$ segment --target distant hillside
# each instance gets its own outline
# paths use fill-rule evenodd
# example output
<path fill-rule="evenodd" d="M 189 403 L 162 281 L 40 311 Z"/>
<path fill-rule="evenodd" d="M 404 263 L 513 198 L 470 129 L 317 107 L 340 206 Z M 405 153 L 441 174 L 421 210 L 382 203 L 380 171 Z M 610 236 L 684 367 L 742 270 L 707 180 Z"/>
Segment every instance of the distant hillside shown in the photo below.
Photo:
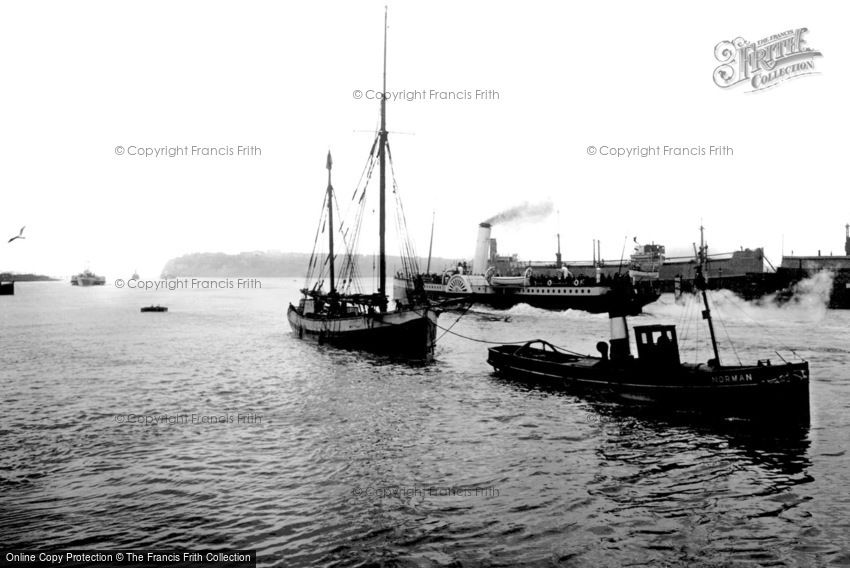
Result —
<path fill-rule="evenodd" d="M 304 276 L 311 255 L 305 253 L 253 252 L 245 252 L 237 254 L 213 253 L 191 253 L 169 260 L 161 271 L 163 276 L 185 277 L 189 276 L 200 277 L 279 277 Z M 458 259 L 433 258 L 431 264 L 432 272 L 440 271 L 444 268 L 456 265 Z M 360 254 L 358 262 L 362 277 L 371 275 L 373 258 Z M 400 257 L 390 255 L 387 259 L 387 274 L 393 274 L 401 268 Z M 425 261 L 421 259 L 423 271 Z"/>
<path fill-rule="evenodd" d="M 58 281 L 58 279 L 49 276 L 29 273 L 5 273 L 0 273 L 0 281 L 16 281 L 20 282 L 31 281 Z"/>

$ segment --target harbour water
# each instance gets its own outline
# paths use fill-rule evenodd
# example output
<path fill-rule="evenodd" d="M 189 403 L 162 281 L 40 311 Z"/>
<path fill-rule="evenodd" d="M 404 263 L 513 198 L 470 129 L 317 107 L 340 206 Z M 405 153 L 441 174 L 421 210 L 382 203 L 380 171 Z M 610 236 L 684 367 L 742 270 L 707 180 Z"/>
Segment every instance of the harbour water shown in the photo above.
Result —
<path fill-rule="evenodd" d="M 827 311 L 817 302 L 761 307 L 714 292 L 722 357 L 747 361 L 795 352 L 811 362 L 811 423 L 763 426 L 738 420 L 707 420 L 687 415 L 658 415 L 523 385 L 494 376 L 486 363 L 486 344 L 468 338 L 507 342 L 540 337 L 588 354 L 608 333 L 608 317 L 577 312 L 547 312 L 520 305 L 506 312 L 475 308 L 439 339 L 436 364 L 421 368 L 301 341 L 291 335 L 284 314 L 288 302 L 296 300 L 301 279 L 262 279 L 262 288 L 143 292 L 112 287 L 76 289 L 62 282 L 18 284 L 15 295 L 0 302 L 0 368 L 4 405 L 0 436 L 0 543 L 13 548 L 210 548 L 257 549 L 261 566 L 384 566 L 850 565 L 850 377 L 849 311 Z M 685 323 L 695 304 L 679 305 L 666 295 L 632 323 L 677 323 L 683 336 L 683 360 L 708 359 L 701 323 Z M 169 313 L 139 313 L 140 306 L 168 305 Z M 449 328 L 459 316 L 442 314 L 439 325 Z"/>

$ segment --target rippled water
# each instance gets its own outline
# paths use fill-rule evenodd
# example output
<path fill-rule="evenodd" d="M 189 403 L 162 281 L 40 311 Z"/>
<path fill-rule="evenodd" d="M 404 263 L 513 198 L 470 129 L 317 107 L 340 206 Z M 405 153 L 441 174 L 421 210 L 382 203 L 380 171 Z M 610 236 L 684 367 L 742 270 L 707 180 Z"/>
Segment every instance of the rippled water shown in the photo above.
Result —
<path fill-rule="evenodd" d="M 262 290 L 196 290 L 150 293 L 111 288 L 73 288 L 65 283 L 20 283 L 13 298 L 0 298 L 0 364 L 4 405 L 0 431 L 0 542 L 12 547 L 193 547 L 257 549 L 262 565 L 493 565 L 850 565 L 850 382 L 848 378 L 850 312 L 827 311 L 812 303 L 779 308 L 758 307 L 716 293 L 719 337 L 730 336 L 741 359 L 775 357 L 774 348 L 790 348 L 811 361 L 811 424 L 763 427 L 740 420 L 712 421 L 685 415 L 662 416 L 526 386 L 493 376 L 486 362 L 486 345 L 449 334 L 440 339 L 436 363 L 426 368 L 407 366 L 298 340 L 290 335 L 283 309 L 297 296 L 298 279 L 264 279 Z M 451 331 L 470 337 L 509 342 L 538 337 L 588 353 L 607 335 L 607 317 L 574 312 L 552 313 L 521 306 L 506 312 L 480 310 L 461 319 Z M 697 327 L 683 324 L 693 307 L 678 306 L 665 296 L 632 323 L 678 323 L 684 336 L 683 360 L 707 359 L 706 347 L 696 348 Z M 130 421 L 144 415 L 186 417 L 184 422 L 144 425 Z M 168 304 L 168 314 L 140 314 L 140 305 Z M 225 416 L 224 423 L 190 423 L 192 417 Z M 458 315 L 443 314 L 440 324 L 448 328 Z M 724 360 L 734 361 L 734 351 L 725 348 Z"/>

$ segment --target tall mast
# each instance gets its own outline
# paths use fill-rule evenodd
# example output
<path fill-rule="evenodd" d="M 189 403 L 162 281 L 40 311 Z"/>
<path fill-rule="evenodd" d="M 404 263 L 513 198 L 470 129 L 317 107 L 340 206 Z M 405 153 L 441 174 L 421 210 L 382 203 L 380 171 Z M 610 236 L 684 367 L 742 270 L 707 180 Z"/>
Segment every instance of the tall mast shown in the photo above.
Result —
<path fill-rule="evenodd" d="M 426 274 L 430 274 L 430 269 L 432 254 L 432 250 L 434 231 L 435 215 L 435 211 L 432 211 L 432 222 L 430 238 L 428 258 L 426 268 Z"/>
<path fill-rule="evenodd" d="M 714 328 L 707 296 L 707 281 L 704 274 L 706 259 L 707 255 L 706 246 L 704 243 L 704 228 L 701 224 L 700 230 L 701 236 L 701 243 L 698 258 L 698 269 L 697 280 L 702 293 L 702 296 L 705 309 L 702 314 L 703 318 L 707 320 L 716 365 L 720 367 L 720 361 Z"/>
<path fill-rule="evenodd" d="M 386 275 L 385 227 L 386 223 L 385 198 L 386 186 L 385 155 L 387 142 L 386 119 L 386 63 L 387 41 L 387 9 L 385 5 L 384 41 L 383 62 L 383 74 L 382 95 L 380 99 L 381 110 L 379 138 L 379 165 L 380 169 L 379 188 L 380 201 L 379 206 L 379 278 L 378 293 L 380 297 L 381 312 L 386 311 L 386 290 L 385 285 Z"/>
<path fill-rule="evenodd" d="M 327 156 L 327 161 L 326 165 L 328 172 L 327 201 L 329 232 L 329 260 L 330 292 L 332 295 L 335 291 L 335 277 L 334 254 L 334 239 L 333 216 L 333 209 L 332 205 L 333 199 L 333 190 L 331 182 L 331 177 L 332 161 L 330 149 Z"/>

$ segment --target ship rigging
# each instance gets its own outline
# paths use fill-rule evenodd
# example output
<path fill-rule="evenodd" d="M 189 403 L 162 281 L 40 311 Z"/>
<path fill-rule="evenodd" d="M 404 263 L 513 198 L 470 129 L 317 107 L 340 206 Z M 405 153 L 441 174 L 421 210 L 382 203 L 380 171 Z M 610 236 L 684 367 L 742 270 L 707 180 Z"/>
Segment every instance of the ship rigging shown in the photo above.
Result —
<path fill-rule="evenodd" d="M 334 210 L 340 211 L 332 183 L 332 158 L 329 151 L 327 156 L 328 183 L 301 299 L 297 307 L 290 304 L 286 315 L 295 334 L 337 346 L 376 352 L 406 359 L 429 360 L 433 357 L 439 308 L 431 305 L 421 292 L 421 287 L 415 287 L 403 298 L 396 298 L 395 309 L 389 308 L 386 290 L 386 201 L 388 165 L 392 184 L 391 188 L 395 203 L 395 223 L 399 238 L 403 272 L 412 277 L 419 274 L 418 261 L 409 234 L 394 171 L 386 124 L 386 98 L 380 98 L 380 126 L 370 150 L 368 158 L 351 198 L 350 214 L 341 217 L 339 227 L 335 226 Z M 363 219 L 366 213 L 367 191 L 376 166 L 378 170 L 378 279 L 375 293 L 364 293 L 361 286 L 357 251 Z M 341 269 L 337 275 L 334 237 L 340 235 L 345 250 Z M 386 91 L 387 16 L 385 10 L 382 89 Z M 327 233 L 328 254 L 318 252 L 322 234 Z M 324 278 L 328 277 L 328 292 L 324 288 Z"/>

